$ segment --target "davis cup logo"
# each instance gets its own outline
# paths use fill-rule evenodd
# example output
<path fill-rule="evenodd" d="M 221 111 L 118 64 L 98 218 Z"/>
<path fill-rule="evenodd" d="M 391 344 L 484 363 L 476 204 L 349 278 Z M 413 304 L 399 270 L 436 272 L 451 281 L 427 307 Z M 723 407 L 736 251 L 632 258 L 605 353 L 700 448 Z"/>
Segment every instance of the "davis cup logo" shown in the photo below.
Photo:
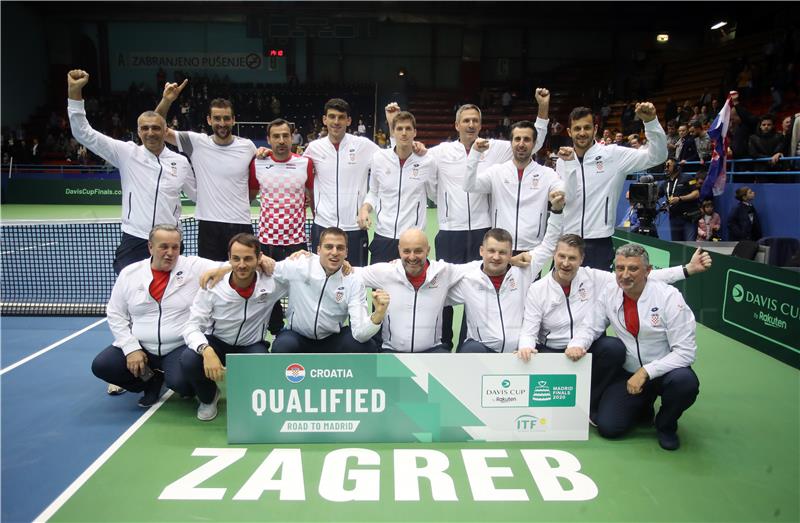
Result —
<path fill-rule="evenodd" d="M 305 376 L 305 370 L 303 366 L 297 363 L 293 363 L 286 368 L 286 377 L 288 381 L 295 384 L 300 382 L 304 380 Z"/>

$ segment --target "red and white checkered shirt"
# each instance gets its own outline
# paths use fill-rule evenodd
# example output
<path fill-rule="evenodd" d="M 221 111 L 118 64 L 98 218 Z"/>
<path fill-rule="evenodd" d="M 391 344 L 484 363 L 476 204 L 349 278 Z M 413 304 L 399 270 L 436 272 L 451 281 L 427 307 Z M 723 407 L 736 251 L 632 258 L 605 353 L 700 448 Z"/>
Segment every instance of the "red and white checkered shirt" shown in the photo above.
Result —
<path fill-rule="evenodd" d="M 251 173 L 255 174 L 260 186 L 261 207 L 258 238 L 261 243 L 269 245 L 294 245 L 306 242 L 305 225 L 306 220 L 305 203 L 305 188 L 313 191 L 314 170 L 313 163 L 310 158 L 292 154 L 286 161 L 279 161 L 270 156 L 264 160 L 254 159 L 251 165 Z"/>

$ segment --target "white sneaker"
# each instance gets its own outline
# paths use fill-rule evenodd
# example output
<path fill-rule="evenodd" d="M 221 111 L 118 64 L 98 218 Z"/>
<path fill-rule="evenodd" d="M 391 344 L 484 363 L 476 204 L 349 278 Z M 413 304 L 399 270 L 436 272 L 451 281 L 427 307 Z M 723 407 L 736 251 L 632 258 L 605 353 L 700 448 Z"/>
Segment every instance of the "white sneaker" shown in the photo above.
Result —
<path fill-rule="evenodd" d="M 209 403 L 200 403 L 197 410 L 197 418 L 202 421 L 211 421 L 217 416 L 218 412 L 217 404 L 219 400 L 220 396 L 220 391 L 217 387 L 213 400 Z"/>

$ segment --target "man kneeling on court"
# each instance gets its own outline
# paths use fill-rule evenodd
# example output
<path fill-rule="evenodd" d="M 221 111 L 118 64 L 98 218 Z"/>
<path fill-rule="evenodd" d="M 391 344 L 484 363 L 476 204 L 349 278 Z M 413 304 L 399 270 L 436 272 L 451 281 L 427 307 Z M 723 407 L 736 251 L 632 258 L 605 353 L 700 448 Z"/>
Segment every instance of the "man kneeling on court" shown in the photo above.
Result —
<path fill-rule="evenodd" d="M 595 306 L 590 320 L 583 325 L 569 343 L 567 351 L 585 351 L 606 329 L 609 323 L 627 348 L 623 371 L 608 387 L 600 400 L 596 420 L 599 433 L 604 437 L 611 438 L 622 436 L 643 416 L 652 416 L 655 398 L 661 395 L 661 408 L 654 420 L 660 446 L 667 450 L 676 450 L 681 445 L 677 433 L 677 422 L 683 412 L 693 404 L 699 391 L 699 380 L 691 367 L 696 355 L 695 318 L 680 292 L 666 283 L 648 278 L 652 268 L 647 251 L 639 244 L 626 244 L 617 249 L 614 265 L 616 280 L 597 293 Z"/>
<path fill-rule="evenodd" d="M 267 347 L 263 340 L 268 319 L 276 302 L 286 295 L 286 288 L 268 276 L 256 271 L 262 256 L 258 241 L 252 234 L 240 233 L 231 238 L 228 249 L 229 260 L 233 270 L 229 278 L 225 278 L 211 289 L 200 289 L 192 305 L 188 322 L 182 332 L 189 350 L 184 351 L 180 361 L 186 379 L 192 384 L 200 402 L 197 412 L 198 420 L 209 421 L 216 417 L 220 392 L 215 382 L 224 380 L 226 355 L 232 353 L 267 353 Z"/>
<path fill-rule="evenodd" d="M 371 338 L 379 331 L 389 303 L 389 294 L 383 290 L 377 289 L 372 293 L 375 310 L 370 316 L 367 307 L 365 286 L 360 277 L 354 274 L 345 275 L 342 270 L 347 254 L 347 234 L 336 226 L 323 229 L 320 235 L 317 254 L 284 260 L 276 264 L 273 279 L 289 286 L 289 299 L 287 317 L 287 327 L 278 334 L 272 346 L 272 353 L 347 353 L 376 352 L 376 347 Z M 349 315 L 349 326 L 342 326 Z"/>
<path fill-rule="evenodd" d="M 107 309 L 108 324 L 114 337 L 113 343 L 99 354 L 92 363 L 92 372 L 99 378 L 129 391 L 145 393 L 137 403 L 142 407 L 148 407 L 157 402 L 165 379 L 167 387 L 185 396 L 195 395 L 191 385 L 185 378 L 179 363 L 180 354 L 185 350 L 182 330 L 189 316 L 189 309 L 199 288 L 199 278 L 205 272 L 218 267 L 221 263 L 194 256 L 180 256 L 181 231 L 173 225 L 165 224 L 153 227 L 149 234 L 148 248 L 152 258 L 133 263 L 124 268 L 115 282 Z"/>
<path fill-rule="evenodd" d="M 441 261 L 428 261 L 430 249 L 426 235 L 422 230 L 413 228 L 401 233 L 399 240 L 399 260 L 355 268 L 354 272 L 361 276 L 366 286 L 387 290 L 391 298 L 382 329 L 382 343 L 381 352 L 443 353 L 452 351 L 441 342 L 442 311 L 448 292 L 463 276 L 470 265 L 456 265 Z"/>

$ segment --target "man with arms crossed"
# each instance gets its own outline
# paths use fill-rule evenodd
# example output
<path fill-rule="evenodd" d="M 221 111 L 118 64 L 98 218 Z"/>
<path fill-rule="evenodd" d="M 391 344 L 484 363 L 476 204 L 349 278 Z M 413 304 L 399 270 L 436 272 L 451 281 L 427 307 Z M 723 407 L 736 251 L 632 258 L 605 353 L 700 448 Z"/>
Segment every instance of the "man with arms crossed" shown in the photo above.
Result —
<path fill-rule="evenodd" d="M 439 228 L 435 241 L 437 259 L 453 263 L 464 263 L 480 259 L 479 250 L 484 235 L 491 226 L 488 197 L 484 194 L 469 194 L 463 190 L 463 181 L 466 176 L 468 155 L 481 130 L 482 115 L 479 106 L 468 104 L 460 107 L 456 113 L 455 126 L 460 138 L 455 142 L 444 142 L 430 149 L 430 153 L 436 158 L 439 171 L 437 187 L 437 209 Z M 547 135 L 550 92 L 545 88 L 536 88 L 535 97 L 538 104 L 538 113 L 536 121 L 537 139 L 533 149 L 533 154 L 540 149 Z M 478 164 L 479 173 L 490 166 L 504 163 L 512 158 L 511 142 L 491 139 L 489 148 L 481 157 Z M 443 342 L 449 347 L 452 343 L 452 307 L 447 307 L 443 313 Z"/>
<path fill-rule="evenodd" d="M 559 238 L 556 246 L 553 269 L 547 276 L 532 284 L 528 290 L 524 310 L 524 318 L 519 343 L 519 356 L 526 361 L 535 353 L 563 353 L 576 362 L 588 352 L 593 353 L 592 368 L 592 386 L 590 400 L 590 420 L 596 421 L 598 408 L 603 393 L 611 382 L 617 376 L 625 357 L 625 346 L 618 338 L 606 336 L 602 333 L 592 341 L 587 351 L 567 347 L 570 340 L 583 324 L 590 320 L 593 309 L 598 306 L 599 294 L 606 286 L 614 284 L 614 275 L 609 272 L 581 266 L 584 258 L 585 242 L 576 234 L 566 234 Z M 652 271 L 650 279 L 671 283 L 707 270 L 711 265 L 711 257 L 697 249 L 687 266 Z"/>
<path fill-rule="evenodd" d="M 564 211 L 564 233 L 575 233 L 586 241 L 584 262 L 586 266 L 606 270 L 610 267 L 613 256 L 612 236 L 616 219 L 616 210 L 626 176 L 631 173 L 648 169 L 665 161 L 667 157 L 666 136 L 657 119 L 656 110 L 651 102 L 636 104 L 636 115 L 643 121 L 648 147 L 636 149 L 614 145 L 603 145 L 594 141 L 597 131 L 592 110 L 585 107 L 577 107 L 570 113 L 568 133 L 572 139 L 574 152 L 564 160 L 560 154 L 555 169 L 565 184 L 567 202 Z"/>
<path fill-rule="evenodd" d="M 344 275 L 343 268 L 347 254 L 347 234 L 340 229 L 331 227 L 321 231 L 317 254 L 285 260 L 276 264 L 273 279 L 289 286 L 288 328 L 280 332 L 273 343 L 272 353 L 337 353 L 376 352 L 376 347 L 371 338 L 379 331 L 389 303 L 389 294 L 382 290 L 376 290 L 372 293 L 375 310 L 370 316 L 367 308 L 365 287 L 360 277 L 354 274 Z M 349 326 L 342 325 L 349 316 Z"/>
<path fill-rule="evenodd" d="M 183 189 L 190 198 L 195 198 L 195 179 L 193 171 L 186 158 L 165 147 L 166 124 L 163 117 L 152 111 L 142 112 L 137 121 L 138 133 L 143 145 L 138 146 L 132 142 L 124 142 L 107 137 L 90 126 L 86 118 L 82 89 L 88 82 L 89 74 L 82 70 L 72 70 L 67 74 L 68 88 L 68 113 L 72 134 L 78 142 L 119 169 L 123 196 L 122 205 L 122 235 L 113 263 L 115 273 L 119 274 L 127 265 L 148 258 L 150 254 L 149 232 L 157 224 L 179 224 L 181 212 L 180 194 Z"/>
<path fill-rule="evenodd" d="M 193 256 L 180 256 L 181 232 L 172 223 L 152 227 L 147 245 L 152 257 L 127 266 L 120 274 L 114 285 L 107 308 L 108 323 L 114 338 L 113 343 L 99 354 L 92 363 L 92 372 L 99 378 L 126 390 L 145 393 L 137 403 L 142 407 L 148 407 L 157 402 L 165 379 L 168 387 L 185 396 L 193 396 L 195 391 L 181 369 L 180 358 L 185 346 L 181 333 L 189 317 L 189 309 L 198 290 L 200 277 L 204 272 L 219 267 L 220 263 Z"/>
<path fill-rule="evenodd" d="M 638 244 L 626 244 L 617 249 L 615 263 L 616 283 L 610 283 L 599 289 L 591 317 L 577 331 L 568 344 L 567 352 L 580 354 L 590 348 L 593 341 L 605 332 L 610 323 L 620 340 L 625 344 L 626 354 L 623 370 L 604 392 L 599 402 L 596 421 L 599 433 L 604 437 L 613 438 L 622 436 L 644 415 L 651 415 L 656 396 L 661 396 L 661 407 L 654 420 L 660 446 L 666 450 L 677 450 L 680 445 L 677 429 L 679 418 L 694 402 L 699 391 L 699 381 L 691 366 L 695 359 L 697 348 L 695 338 L 696 325 L 694 316 L 678 289 L 649 277 L 652 267 L 646 250 Z"/>
<path fill-rule="evenodd" d="M 255 196 L 258 186 L 254 178 L 250 176 L 250 164 L 256 153 L 256 148 L 252 141 L 232 135 L 235 118 L 232 104 L 227 99 L 217 98 L 210 101 L 207 122 L 213 132 L 211 136 L 189 131 L 168 131 L 165 139 L 190 158 L 197 178 L 196 218 L 198 222 L 198 254 L 207 258 L 222 261 L 227 260 L 228 240 L 238 233 L 252 233 L 250 202 Z M 170 106 L 189 81 L 184 79 L 183 84 L 167 83 L 156 111 L 165 118 Z"/>
<path fill-rule="evenodd" d="M 226 355 L 233 353 L 267 353 L 267 348 L 263 340 L 267 321 L 275 303 L 286 294 L 286 287 L 277 284 L 272 278 L 257 271 L 262 256 L 257 239 L 252 234 L 240 233 L 229 240 L 229 259 L 233 270 L 228 278 L 224 278 L 211 289 L 200 289 L 191 307 L 189 319 L 182 332 L 188 349 L 181 356 L 180 363 L 186 379 L 191 383 L 200 402 L 197 412 L 198 420 L 209 421 L 216 417 L 220 391 L 215 383 L 224 380 Z"/>
<path fill-rule="evenodd" d="M 411 227 L 425 230 L 427 214 L 427 196 L 435 197 L 435 187 L 437 171 L 435 158 L 431 155 L 420 156 L 413 153 L 413 143 L 416 136 L 416 120 L 410 112 L 402 111 L 395 115 L 392 122 L 392 134 L 396 141 L 396 146 L 392 149 L 378 150 L 373 156 L 370 170 L 369 191 L 359 213 L 358 224 L 363 229 L 368 229 L 371 224 L 370 213 L 376 210 L 376 226 L 373 240 L 369 247 L 372 264 L 390 261 L 398 257 L 399 236 Z"/>

